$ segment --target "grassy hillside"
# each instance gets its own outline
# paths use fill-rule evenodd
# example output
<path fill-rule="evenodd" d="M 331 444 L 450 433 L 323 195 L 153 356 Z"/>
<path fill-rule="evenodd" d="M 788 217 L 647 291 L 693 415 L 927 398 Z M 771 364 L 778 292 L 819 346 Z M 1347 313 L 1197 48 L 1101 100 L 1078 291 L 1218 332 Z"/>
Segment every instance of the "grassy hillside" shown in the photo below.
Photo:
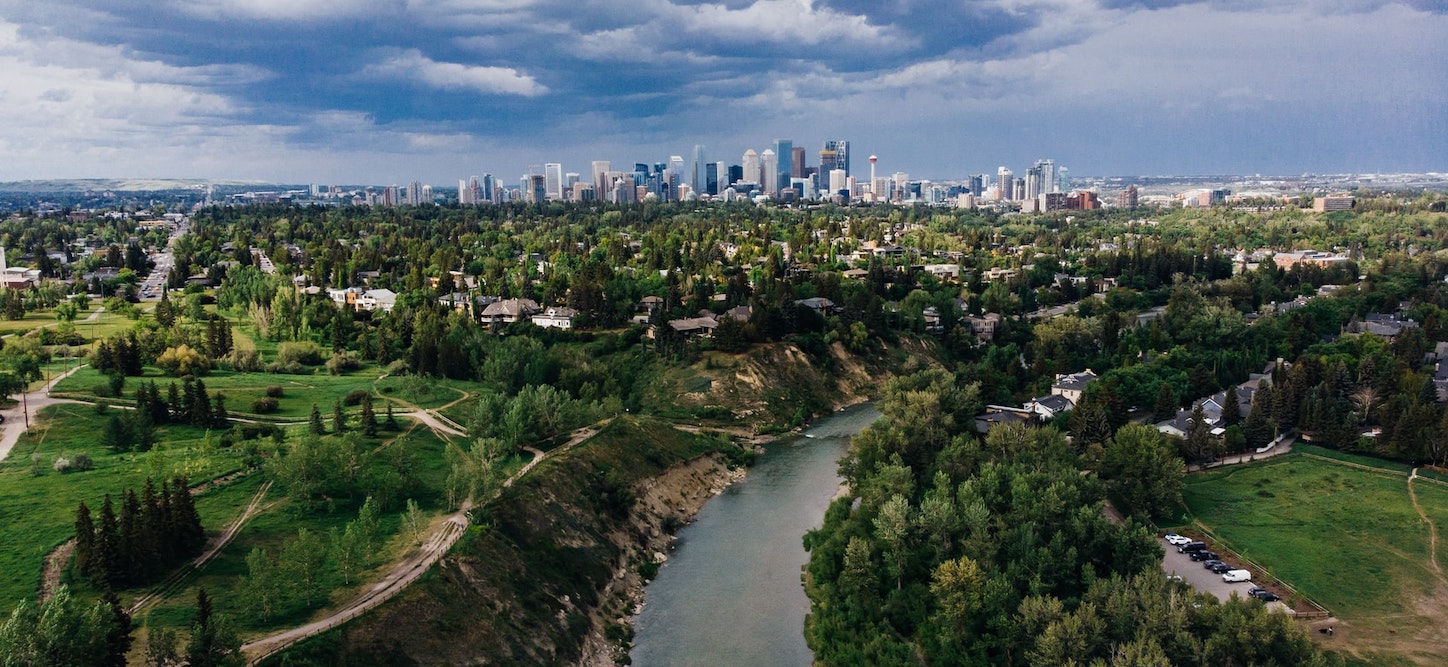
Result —
<path fill-rule="evenodd" d="M 542 465 L 478 514 L 483 525 L 475 526 L 444 561 L 421 582 L 378 611 L 272 659 L 268 664 L 280 664 L 284 656 L 294 665 L 389 664 L 556 664 L 580 658 L 587 636 L 604 630 L 596 619 L 623 614 L 626 600 L 609 587 L 615 571 L 648 569 L 639 555 L 665 524 L 672 528 L 682 517 L 659 508 L 681 504 L 680 496 L 705 496 L 718 479 L 724 458 L 743 455 L 738 447 L 719 438 L 688 433 L 649 418 L 618 418 L 591 440 Z M 649 483 L 668 469 L 692 461 L 702 469 L 679 488 L 660 489 Z M 654 502 L 661 492 L 667 503 Z"/>

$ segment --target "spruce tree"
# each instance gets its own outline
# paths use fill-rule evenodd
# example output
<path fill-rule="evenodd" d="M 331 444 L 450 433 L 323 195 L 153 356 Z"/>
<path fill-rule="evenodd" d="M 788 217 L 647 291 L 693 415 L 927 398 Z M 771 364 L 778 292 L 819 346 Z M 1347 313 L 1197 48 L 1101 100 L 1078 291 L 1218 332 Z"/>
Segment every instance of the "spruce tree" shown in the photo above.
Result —
<path fill-rule="evenodd" d="M 186 477 L 177 477 L 173 483 L 174 491 L 172 509 L 180 537 L 178 543 L 182 548 L 182 553 L 187 556 L 197 555 L 205 544 L 205 532 L 194 504 Z"/>
<path fill-rule="evenodd" d="M 1166 382 L 1161 382 L 1153 407 L 1153 419 L 1159 422 L 1171 419 L 1175 416 L 1179 402 L 1177 395 L 1170 384 Z"/>
<path fill-rule="evenodd" d="M 390 431 L 396 431 L 400 428 L 393 413 L 393 407 L 391 402 L 388 402 L 386 410 L 386 418 L 385 427 Z"/>
<path fill-rule="evenodd" d="M 111 624 L 107 634 L 107 655 L 104 667 L 126 667 L 128 654 L 133 642 L 131 617 L 121 604 L 119 598 L 114 591 L 108 588 L 103 597 L 104 603 L 109 607 Z"/>
<path fill-rule="evenodd" d="M 326 432 L 318 405 L 315 402 L 312 406 L 309 420 L 310 432 L 314 435 L 324 435 Z"/>
<path fill-rule="evenodd" d="M 332 432 L 335 434 L 342 434 L 346 429 L 346 418 L 341 401 L 335 402 L 332 414 Z"/>
<path fill-rule="evenodd" d="M 96 538 L 95 529 L 91 513 L 86 503 L 82 501 L 77 508 L 75 521 L 76 541 L 74 552 L 74 568 L 77 574 L 84 577 L 90 577 L 90 569 L 94 555 Z"/>
<path fill-rule="evenodd" d="M 1226 389 L 1222 403 L 1221 422 L 1224 427 L 1235 425 L 1241 421 L 1242 416 L 1236 386 L 1232 385 Z"/>
<path fill-rule="evenodd" d="M 192 425 L 204 428 L 213 426 L 210 397 L 202 380 L 197 378 L 195 382 L 195 391 L 192 402 L 190 421 Z"/>
<path fill-rule="evenodd" d="M 182 402 L 182 396 L 176 383 L 173 381 L 169 384 L 168 391 L 168 417 L 167 421 L 179 421 L 183 419 L 186 404 Z"/>
<path fill-rule="evenodd" d="M 134 491 L 127 489 L 123 497 L 120 519 L 120 532 L 124 566 L 119 581 L 128 584 L 146 579 L 153 562 L 144 560 L 142 548 L 143 542 L 140 503 Z"/>
<path fill-rule="evenodd" d="M 95 547 L 90 568 L 90 579 L 101 587 L 119 584 L 117 576 L 122 568 L 122 548 L 119 525 L 110 495 L 108 493 L 104 499 L 95 541 Z"/>
<path fill-rule="evenodd" d="M 229 427 L 229 415 L 226 409 L 225 404 L 224 394 L 218 392 L 214 397 L 211 411 L 212 427 L 219 429 L 224 429 Z"/>
<path fill-rule="evenodd" d="M 138 549 L 138 559 L 144 563 L 167 563 L 162 545 L 165 540 L 163 531 L 160 501 L 152 478 L 147 478 L 141 497 L 141 539 Z"/>
<path fill-rule="evenodd" d="M 378 434 L 379 426 L 373 408 L 372 400 L 370 395 L 364 395 L 360 403 L 361 409 L 359 418 L 364 435 L 368 437 L 376 437 Z"/>

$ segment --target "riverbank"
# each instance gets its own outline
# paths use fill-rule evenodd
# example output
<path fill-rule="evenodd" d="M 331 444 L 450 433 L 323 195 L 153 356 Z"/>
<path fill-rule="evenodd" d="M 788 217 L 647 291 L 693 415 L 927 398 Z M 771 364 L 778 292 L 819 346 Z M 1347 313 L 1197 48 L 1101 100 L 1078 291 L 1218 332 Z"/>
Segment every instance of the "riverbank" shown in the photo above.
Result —
<path fill-rule="evenodd" d="M 632 636 L 632 616 L 644 603 L 646 586 L 657 570 L 668 558 L 667 554 L 678 530 L 689 523 L 709 501 L 746 475 L 746 468 L 730 468 L 720 455 L 708 455 L 676 466 L 655 477 L 643 480 L 634 486 L 638 501 L 631 513 L 628 531 L 616 531 L 611 535 L 625 552 L 624 565 L 618 567 L 604 590 L 603 599 L 618 603 L 601 605 L 592 615 L 592 630 L 585 639 L 581 659 L 576 663 L 582 667 L 611 667 L 621 662 L 629 650 Z M 642 536 L 642 540 L 630 540 L 630 534 Z"/>

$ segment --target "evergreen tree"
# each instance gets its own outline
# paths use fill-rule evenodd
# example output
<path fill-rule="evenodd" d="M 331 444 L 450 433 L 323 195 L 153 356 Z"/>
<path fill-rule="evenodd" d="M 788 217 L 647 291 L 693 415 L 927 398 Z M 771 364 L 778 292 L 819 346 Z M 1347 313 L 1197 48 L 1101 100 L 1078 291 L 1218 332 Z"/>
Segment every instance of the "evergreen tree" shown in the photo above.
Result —
<path fill-rule="evenodd" d="M 175 518 L 179 537 L 178 544 L 183 554 L 192 555 L 199 554 L 205 543 L 205 532 L 192 498 L 186 478 L 178 476 L 173 482 L 173 490 L 172 512 Z"/>
<path fill-rule="evenodd" d="M 125 585 L 142 580 L 149 574 L 147 570 L 153 566 L 153 562 L 142 560 L 142 524 L 140 504 L 134 491 L 129 489 L 124 492 L 119 523 L 124 566 L 120 571 L 118 583 Z"/>
<path fill-rule="evenodd" d="M 318 405 L 315 402 L 312 406 L 309 421 L 310 432 L 314 435 L 324 435 L 326 432 Z"/>
<path fill-rule="evenodd" d="M 212 414 L 210 397 L 205 387 L 203 380 L 196 378 L 194 385 L 194 393 L 191 404 L 190 423 L 195 426 L 205 428 L 210 427 L 214 425 Z"/>
<path fill-rule="evenodd" d="M 346 418 L 341 401 L 334 402 L 334 407 L 332 413 L 332 432 L 335 434 L 342 434 L 346 429 Z"/>
<path fill-rule="evenodd" d="M 400 428 L 393 413 L 393 407 L 391 402 L 387 402 L 385 427 L 390 431 L 396 431 Z"/>
<path fill-rule="evenodd" d="M 168 407 L 166 403 L 162 401 L 159 389 L 154 381 L 148 383 L 148 387 L 147 392 L 150 398 L 149 403 L 152 424 L 164 424 L 168 422 L 170 417 Z"/>
<path fill-rule="evenodd" d="M 160 501 L 152 479 L 147 478 L 140 497 L 140 523 L 139 540 L 136 550 L 136 558 L 138 562 L 146 564 L 153 572 L 157 569 L 156 564 L 168 564 L 163 555 L 162 544 L 165 540 L 160 509 Z"/>
<path fill-rule="evenodd" d="M 94 553 L 90 570 L 91 580 L 101 587 L 121 584 L 118 576 L 124 568 L 123 553 L 119 523 L 115 514 L 112 499 L 108 493 L 104 498 L 96 536 Z"/>
<path fill-rule="evenodd" d="M 129 420 L 118 413 L 112 412 L 107 419 L 106 424 L 101 434 L 101 443 L 114 452 L 119 453 L 130 451 L 134 443 L 129 425 Z"/>
<path fill-rule="evenodd" d="M 95 528 L 90 510 L 83 500 L 77 509 L 75 522 L 76 544 L 74 551 L 74 569 L 79 576 L 89 577 L 91 564 L 94 556 L 96 539 Z"/>
<path fill-rule="evenodd" d="M 225 406 L 224 394 L 218 392 L 213 399 L 213 406 L 211 410 L 212 426 L 218 429 L 224 429 L 229 427 L 229 415 Z"/>
<path fill-rule="evenodd" d="M 1214 438 L 1211 433 L 1211 426 L 1207 421 L 1201 404 L 1199 403 L 1194 406 L 1191 414 L 1189 431 L 1187 435 L 1186 448 L 1188 456 L 1193 460 L 1199 462 L 1204 462 L 1211 458 L 1215 449 Z"/>
<path fill-rule="evenodd" d="M 1226 389 L 1222 403 L 1221 422 L 1224 427 L 1228 427 L 1238 424 L 1241 420 L 1242 416 L 1236 386 L 1232 385 Z"/>
<path fill-rule="evenodd" d="M 183 416 L 186 410 L 187 403 L 183 403 L 181 394 L 175 381 L 169 383 L 168 392 L 168 399 L 167 403 L 169 415 L 167 421 L 178 421 L 183 420 Z"/>
<path fill-rule="evenodd" d="M 1265 387 L 1257 392 L 1252 403 L 1242 429 L 1248 446 L 1254 448 L 1263 447 L 1275 437 L 1273 426 L 1267 414 L 1266 405 L 1270 404 L 1270 393 L 1265 397 L 1262 392 L 1267 391 Z"/>
<path fill-rule="evenodd" d="M 223 618 L 215 615 L 209 598 L 204 588 L 198 590 L 196 606 L 196 616 L 190 626 L 191 634 L 185 653 L 189 667 L 227 667 L 244 665 L 244 660 L 240 652 L 241 644 L 239 638 Z"/>
<path fill-rule="evenodd" d="M 376 437 L 378 433 L 379 428 L 373 408 L 373 403 L 370 395 L 364 395 L 360 404 L 360 414 L 359 418 L 364 435 L 368 437 Z"/>
<path fill-rule="evenodd" d="M 119 598 L 113 590 L 107 589 L 102 599 L 105 605 L 109 608 L 111 624 L 106 636 L 107 652 L 105 667 L 127 667 L 127 656 L 133 643 L 132 630 L 132 619 L 120 602 Z"/>
<path fill-rule="evenodd" d="M 1159 422 L 1171 419 L 1175 416 L 1179 403 L 1178 396 L 1169 383 L 1163 381 L 1159 387 L 1153 409 L 1153 419 Z"/>

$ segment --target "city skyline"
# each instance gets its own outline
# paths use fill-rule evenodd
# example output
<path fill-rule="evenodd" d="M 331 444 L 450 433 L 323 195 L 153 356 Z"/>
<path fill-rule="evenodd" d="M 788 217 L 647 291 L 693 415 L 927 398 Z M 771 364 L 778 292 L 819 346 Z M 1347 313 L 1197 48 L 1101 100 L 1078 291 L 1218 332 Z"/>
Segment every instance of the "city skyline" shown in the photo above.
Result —
<path fill-rule="evenodd" d="M 576 3 L 546 1 L 203 0 L 153 3 L 75 0 L 40 3 L 0 0 L 0 89 L 9 121 L 0 131 L 0 180 L 131 177 L 387 183 L 421 179 L 440 184 L 488 171 L 512 183 L 532 165 L 582 165 L 684 156 L 691 169 L 694 144 L 734 165 L 746 149 L 774 148 L 773 138 L 790 137 L 816 167 L 820 142 L 846 136 L 856 157 L 878 153 L 883 171 L 947 180 L 1048 154 L 1080 174 L 1442 172 L 1448 148 L 1448 91 L 1434 83 L 1448 78 L 1448 7 L 1424 0 L 1319 0 L 1265 3 L 1086 0 L 993 0 L 960 7 L 905 5 L 887 11 L 858 0 L 730 0 L 716 4 L 677 4 L 670 0 Z M 792 171 L 795 155 L 775 155 L 777 175 Z"/>

